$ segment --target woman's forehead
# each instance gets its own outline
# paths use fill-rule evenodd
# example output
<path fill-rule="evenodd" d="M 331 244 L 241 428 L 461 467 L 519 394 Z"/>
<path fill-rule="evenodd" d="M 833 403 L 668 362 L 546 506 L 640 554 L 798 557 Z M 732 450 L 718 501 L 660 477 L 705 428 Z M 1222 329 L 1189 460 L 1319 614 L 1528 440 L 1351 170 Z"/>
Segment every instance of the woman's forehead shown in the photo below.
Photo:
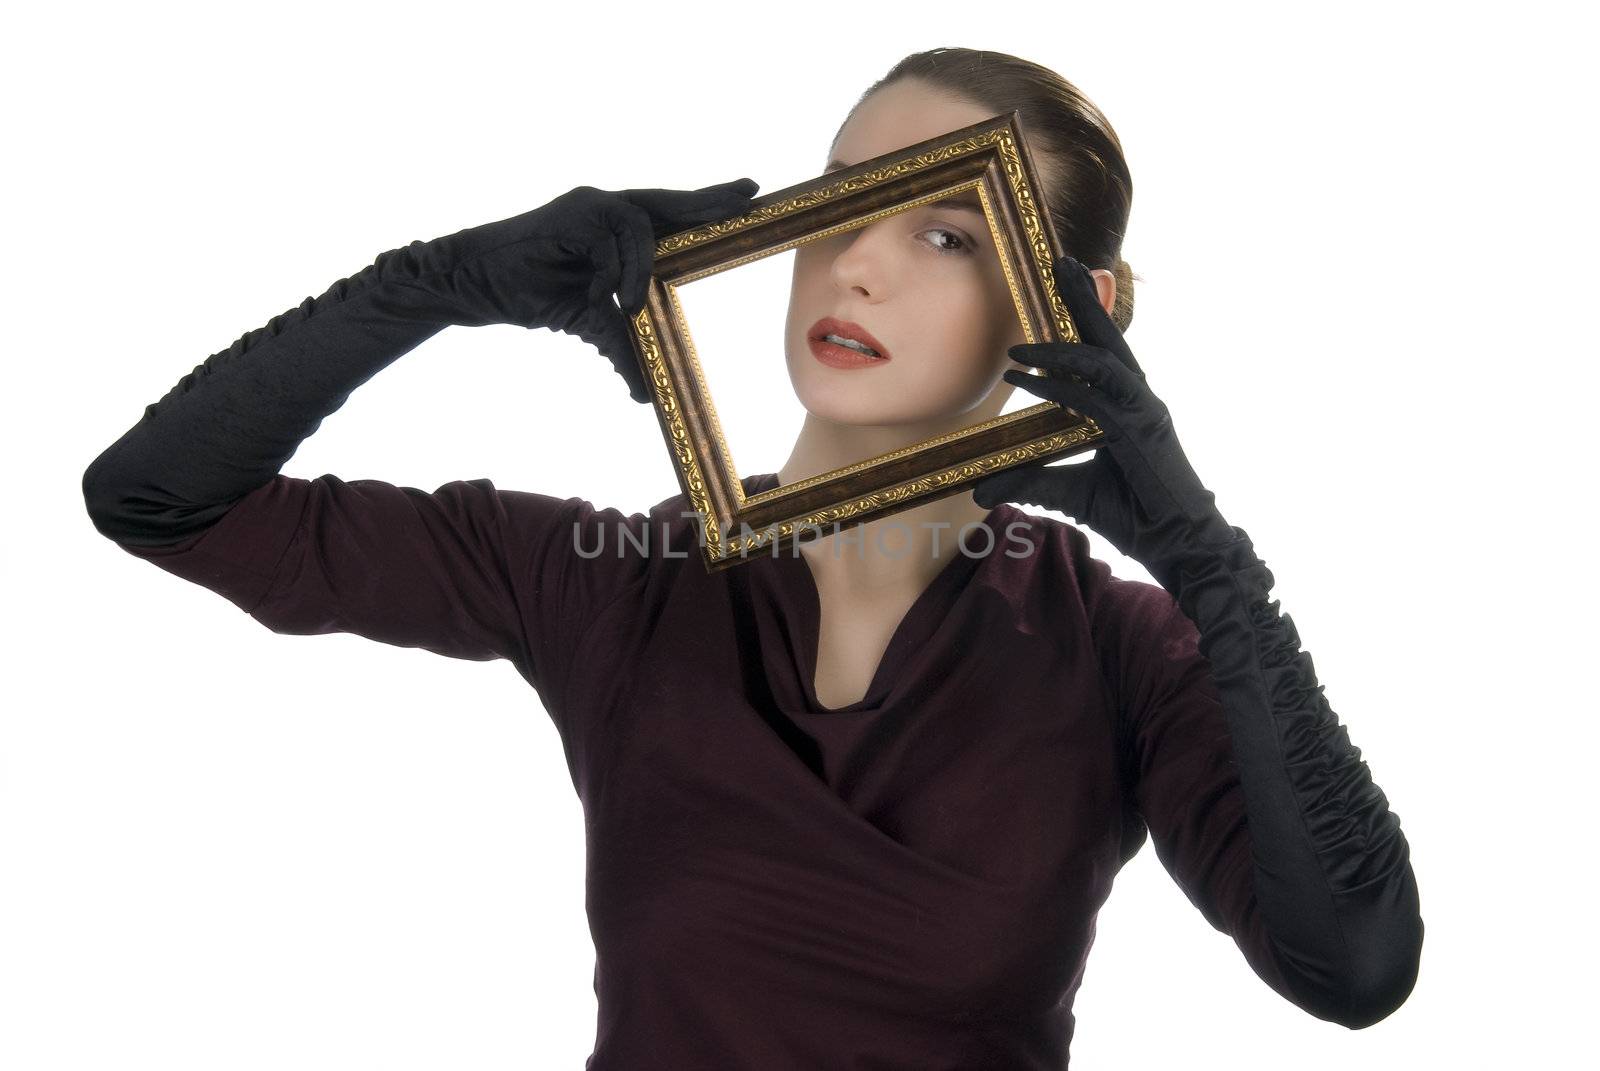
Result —
<path fill-rule="evenodd" d="M 945 134 L 990 117 L 990 109 L 923 84 L 905 80 L 881 88 L 862 101 L 846 120 L 836 135 L 824 173 Z"/>

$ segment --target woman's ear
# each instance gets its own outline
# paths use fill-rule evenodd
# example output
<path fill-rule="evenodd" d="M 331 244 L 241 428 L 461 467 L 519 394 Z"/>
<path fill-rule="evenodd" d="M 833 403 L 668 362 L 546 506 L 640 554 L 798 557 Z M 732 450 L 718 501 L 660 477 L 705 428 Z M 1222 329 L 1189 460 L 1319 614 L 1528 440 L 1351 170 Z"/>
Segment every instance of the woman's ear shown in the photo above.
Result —
<path fill-rule="evenodd" d="M 1109 315 L 1115 307 L 1116 283 L 1114 273 L 1105 269 L 1091 269 L 1090 273 L 1094 279 L 1100 304 Z"/>

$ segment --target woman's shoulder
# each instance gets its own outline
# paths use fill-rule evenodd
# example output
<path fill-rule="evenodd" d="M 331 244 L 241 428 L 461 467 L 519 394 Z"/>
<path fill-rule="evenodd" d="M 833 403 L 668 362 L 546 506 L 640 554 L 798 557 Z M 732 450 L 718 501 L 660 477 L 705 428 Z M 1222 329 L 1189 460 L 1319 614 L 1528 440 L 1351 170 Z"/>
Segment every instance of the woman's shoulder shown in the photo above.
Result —
<path fill-rule="evenodd" d="M 1138 649 L 1164 645 L 1192 629 L 1172 594 L 1151 580 L 1117 575 L 1111 563 L 1097 556 L 1088 534 L 1082 527 L 1057 517 L 1035 514 L 1007 505 L 996 535 L 1004 557 L 990 573 L 993 583 L 1016 601 L 1017 614 L 1054 619 L 1057 628 L 1067 633 L 1086 633 L 1101 654 L 1132 656 Z"/>
<path fill-rule="evenodd" d="M 1070 584 L 1086 607 L 1108 612 L 1165 611 L 1176 604 L 1169 593 L 1153 581 L 1116 575 L 1111 564 L 1096 555 L 1089 536 L 1082 527 L 1058 517 L 1030 513 L 1009 503 L 999 509 L 990 525 L 996 529 L 997 547 L 1008 557 L 1022 562 L 1021 571 L 1028 574 L 1031 588 L 1057 588 L 1062 584 Z"/>
<path fill-rule="evenodd" d="M 1034 564 L 1027 570 L 1031 581 L 1021 586 L 1031 604 L 1020 606 L 1017 612 L 1048 621 L 1064 644 L 1087 642 L 1103 676 L 1122 702 L 1161 681 L 1175 678 L 1197 658 L 1198 632 L 1172 594 L 1153 581 L 1116 575 L 1110 563 L 1094 555 L 1093 546 L 1085 530 L 1068 521 L 1014 510 L 1014 519 L 1024 525 L 1038 551 Z"/>

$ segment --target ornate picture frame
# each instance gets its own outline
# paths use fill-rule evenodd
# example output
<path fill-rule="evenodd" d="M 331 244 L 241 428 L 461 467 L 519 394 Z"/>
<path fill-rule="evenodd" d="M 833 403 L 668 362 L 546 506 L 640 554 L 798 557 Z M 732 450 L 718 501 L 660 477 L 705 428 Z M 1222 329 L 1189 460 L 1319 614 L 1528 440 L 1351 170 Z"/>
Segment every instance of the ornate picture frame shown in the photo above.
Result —
<path fill-rule="evenodd" d="M 676 289 L 691 282 L 954 193 L 977 190 L 1027 342 L 1078 341 L 1080 337 L 1054 284 L 1055 236 L 1038 191 L 1038 173 L 1027 147 L 1019 113 L 1013 111 L 760 197 L 743 216 L 683 230 L 658 240 L 646 306 L 630 320 L 631 336 L 686 503 L 700 518 L 705 565 L 712 572 L 770 553 L 795 552 L 796 544 L 960 491 L 998 470 L 1092 449 L 1105 433 L 1089 418 L 1047 400 L 959 431 L 766 491 L 747 495 L 730 457 Z"/>

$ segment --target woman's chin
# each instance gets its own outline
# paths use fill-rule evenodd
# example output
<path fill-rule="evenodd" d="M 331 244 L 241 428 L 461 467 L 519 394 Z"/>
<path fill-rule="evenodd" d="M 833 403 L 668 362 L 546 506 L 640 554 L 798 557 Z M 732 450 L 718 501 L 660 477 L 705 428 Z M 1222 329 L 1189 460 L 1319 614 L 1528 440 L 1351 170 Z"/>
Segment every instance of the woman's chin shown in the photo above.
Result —
<path fill-rule="evenodd" d="M 845 383 L 819 383 L 815 381 L 798 385 L 797 396 L 800 403 L 813 417 L 836 424 L 858 426 L 872 426 L 901 422 L 905 408 L 905 399 L 896 392 L 881 385 L 867 385 L 859 382 Z"/>
<path fill-rule="evenodd" d="M 802 377 L 791 374 L 791 386 L 801 406 L 816 419 L 842 426 L 865 427 L 912 426 L 946 427 L 956 422 L 975 423 L 979 416 L 974 410 L 983 400 L 964 397 L 926 397 L 908 392 L 903 385 L 884 379 L 868 383 L 865 371 L 858 379 L 847 373 L 824 376 L 812 375 L 808 369 Z"/>

